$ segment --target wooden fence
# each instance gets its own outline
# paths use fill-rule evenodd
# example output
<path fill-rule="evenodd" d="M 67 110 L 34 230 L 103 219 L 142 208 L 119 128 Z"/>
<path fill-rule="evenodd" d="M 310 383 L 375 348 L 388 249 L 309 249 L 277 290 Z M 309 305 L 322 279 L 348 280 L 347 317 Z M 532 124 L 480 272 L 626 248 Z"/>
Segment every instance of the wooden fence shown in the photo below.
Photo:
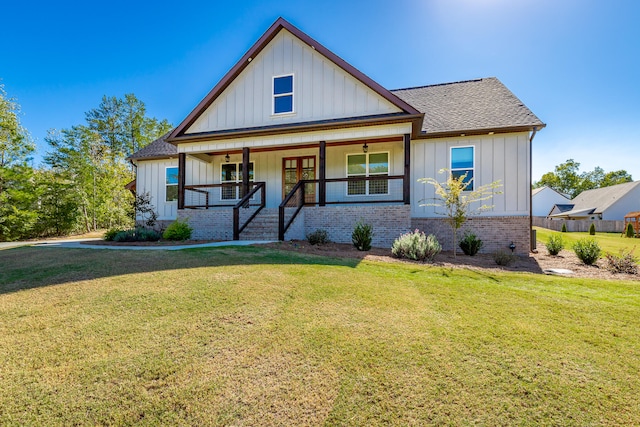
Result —
<path fill-rule="evenodd" d="M 608 220 L 575 220 L 551 219 L 544 217 L 533 216 L 533 225 L 557 231 L 561 231 L 563 224 L 566 224 L 567 232 L 588 232 L 589 228 L 592 223 L 595 225 L 596 232 L 613 232 L 622 233 L 624 229 L 624 221 Z"/>

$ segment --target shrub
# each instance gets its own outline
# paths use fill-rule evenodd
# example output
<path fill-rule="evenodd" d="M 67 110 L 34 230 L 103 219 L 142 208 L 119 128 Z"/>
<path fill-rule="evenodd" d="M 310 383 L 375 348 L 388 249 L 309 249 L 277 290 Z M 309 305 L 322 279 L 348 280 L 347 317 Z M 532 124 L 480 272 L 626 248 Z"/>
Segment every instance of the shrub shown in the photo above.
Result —
<path fill-rule="evenodd" d="M 160 233 L 152 229 L 148 229 L 143 227 L 137 227 L 133 229 L 123 230 L 118 232 L 114 235 L 112 240 L 116 242 L 126 242 L 149 241 L 158 241 L 161 237 Z"/>
<path fill-rule="evenodd" d="M 606 268 L 610 271 L 614 273 L 638 274 L 638 262 L 637 258 L 633 255 L 633 251 L 626 252 L 623 250 L 618 254 L 620 255 L 615 255 L 607 253 L 605 256 L 607 263 Z"/>
<path fill-rule="evenodd" d="M 465 255 L 473 256 L 478 253 L 478 251 L 482 248 L 483 244 L 482 240 L 478 239 L 476 235 L 472 233 L 466 232 L 463 237 L 459 243 L 459 247 L 461 248 Z"/>
<path fill-rule="evenodd" d="M 190 238 L 194 228 L 190 227 L 186 221 L 181 221 L 179 219 L 169 225 L 162 235 L 164 239 L 168 240 L 181 241 L 186 240 Z"/>
<path fill-rule="evenodd" d="M 596 233 L 595 225 L 596 224 L 592 223 L 589 228 L 589 234 L 591 235 L 595 235 Z"/>
<path fill-rule="evenodd" d="M 546 247 L 549 254 L 554 256 L 558 254 L 564 247 L 564 242 L 561 234 L 555 233 L 551 234 L 546 244 Z"/>
<path fill-rule="evenodd" d="M 114 228 L 106 231 L 103 237 L 103 240 L 108 241 L 113 241 L 115 236 L 120 232 L 123 231 L 122 229 L 118 228 Z"/>
<path fill-rule="evenodd" d="M 567 231 L 566 223 L 563 223 L 562 225 L 561 232 L 566 233 L 564 232 L 568 232 Z"/>
<path fill-rule="evenodd" d="M 134 229 L 130 229 L 128 230 L 123 230 L 118 232 L 114 235 L 112 240 L 115 242 L 132 242 L 136 241 L 135 236 L 135 231 Z"/>
<path fill-rule="evenodd" d="M 313 232 L 306 235 L 308 242 L 312 245 L 325 244 L 330 242 L 327 231 L 323 229 L 318 229 Z"/>
<path fill-rule="evenodd" d="M 373 236 L 373 227 L 369 224 L 363 223 L 362 221 L 358 221 L 355 226 L 354 230 L 352 234 L 352 241 L 354 246 L 360 251 L 367 251 L 371 249 L 371 244 Z"/>
<path fill-rule="evenodd" d="M 585 238 L 579 240 L 574 243 L 573 248 L 576 255 L 584 264 L 589 265 L 593 265 L 600 257 L 601 251 L 600 247 L 598 243 L 595 239 L 591 238 Z"/>
<path fill-rule="evenodd" d="M 513 254 L 507 252 L 502 250 L 499 250 L 495 252 L 494 251 L 493 256 L 494 260 L 497 265 L 503 266 L 507 266 L 513 262 L 515 258 Z"/>
<path fill-rule="evenodd" d="M 635 232 L 632 223 L 628 223 L 625 231 L 625 235 L 627 238 L 631 238 L 635 237 Z"/>
<path fill-rule="evenodd" d="M 404 234 L 395 240 L 392 246 L 392 253 L 395 257 L 402 258 L 406 258 L 416 260 L 421 260 L 432 261 L 435 256 L 442 250 L 441 246 L 434 235 L 426 236 L 425 233 L 416 229 L 414 232 Z"/>

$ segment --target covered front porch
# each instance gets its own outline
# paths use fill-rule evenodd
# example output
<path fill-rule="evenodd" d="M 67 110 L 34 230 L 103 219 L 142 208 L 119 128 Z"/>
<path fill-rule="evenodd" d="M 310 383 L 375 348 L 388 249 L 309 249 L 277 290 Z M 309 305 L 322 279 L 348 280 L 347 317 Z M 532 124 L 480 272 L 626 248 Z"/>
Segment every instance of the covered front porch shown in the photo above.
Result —
<path fill-rule="evenodd" d="M 296 220 L 304 207 L 322 208 L 316 212 L 324 212 L 330 207 L 395 206 L 410 205 L 410 167 L 411 139 L 409 133 L 399 135 L 332 141 L 321 141 L 311 143 L 273 146 L 217 147 L 215 151 L 197 152 L 189 151 L 179 152 L 177 173 L 178 217 L 187 218 L 197 230 L 204 230 L 202 238 L 221 238 L 234 239 L 255 238 L 255 228 L 264 228 L 279 239 L 299 238 L 301 226 L 294 232 Z M 332 219 L 328 217 L 326 225 L 318 228 L 330 228 Z M 347 211 L 356 214 L 357 209 Z M 251 232 L 251 237 L 244 236 Z"/>

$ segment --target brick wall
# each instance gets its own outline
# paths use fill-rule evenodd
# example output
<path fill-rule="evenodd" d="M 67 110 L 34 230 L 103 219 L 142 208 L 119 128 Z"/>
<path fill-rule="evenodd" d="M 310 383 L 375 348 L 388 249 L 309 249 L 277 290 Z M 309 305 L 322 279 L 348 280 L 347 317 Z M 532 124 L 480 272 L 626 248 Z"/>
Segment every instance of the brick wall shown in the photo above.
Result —
<path fill-rule="evenodd" d="M 462 237 L 465 230 L 472 232 L 484 242 L 480 253 L 490 253 L 500 250 L 510 251 L 509 246 L 512 241 L 516 245 L 515 254 L 528 254 L 530 250 L 530 239 L 529 216 L 511 216 L 509 217 L 475 217 L 467 220 L 458 231 L 458 241 Z M 419 229 L 427 234 L 434 234 L 442 245 L 443 250 L 452 251 L 452 232 L 450 227 L 443 218 L 411 218 L 412 229 Z"/>
<path fill-rule="evenodd" d="M 193 228 L 192 239 L 197 240 L 223 240 L 228 241 L 233 240 L 233 210 L 228 208 L 216 209 L 200 210 L 192 209 L 178 210 L 177 218 L 181 220 L 187 220 L 188 224 Z"/>
<path fill-rule="evenodd" d="M 304 225 L 305 235 L 318 229 L 327 229 L 329 240 L 340 243 L 351 243 L 351 236 L 356 223 L 361 220 L 372 225 L 374 234 L 372 244 L 376 247 L 390 247 L 395 239 L 404 233 L 411 230 L 410 205 L 377 206 L 369 205 L 355 205 L 351 206 L 309 207 L 303 208 L 304 216 Z"/>
<path fill-rule="evenodd" d="M 310 232 L 305 229 L 305 223 L 306 213 L 309 208 L 303 208 L 298 214 L 295 219 L 293 223 L 290 225 L 285 234 L 285 240 L 306 240 L 306 235 Z M 285 218 L 289 218 L 286 215 Z M 315 230 L 310 230 L 315 232 Z"/>

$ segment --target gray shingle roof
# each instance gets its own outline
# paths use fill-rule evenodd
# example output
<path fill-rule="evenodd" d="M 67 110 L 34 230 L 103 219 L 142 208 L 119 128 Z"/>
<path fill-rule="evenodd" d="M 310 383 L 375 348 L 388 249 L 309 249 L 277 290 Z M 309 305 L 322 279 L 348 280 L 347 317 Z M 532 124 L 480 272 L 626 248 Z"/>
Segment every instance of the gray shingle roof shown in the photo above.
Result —
<path fill-rule="evenodd" d="M 580 210 L 592 208 L 595 209 L 594 213 L 602 213 L 612 205 L 621 199 L 628 193 L 636 188 L 640 183 L 640 181 L 634 181 L 611 186 L 588 190 L 581 193 L 572 200 L 574 204 L 573 210 Z"/>
<path fill-rule="evenodd" d="M 542 122 L 510 91 L 495 77 L 481 79 L 411 88 L 392 90 L 391 92 L 421 112 L 426 114 L 421 131 L 426 134 L 451 133 L 464 133 L 484 130 L 488 131 L 521 127 L 545 126 Z M 170 132 L 129 157 L 131 160 L 164 158 L 177 155 L 176 146 L 165 141 Z"/>
<path fill-rule="evenodd" d="M 392 90 L 391 92 L 413 106 L 425 115 L 422 130 L 425 134 L 459 132 L 485 130 L 497 130 L 504 128 L 544 126 L 538 117 L 534 114 L 510 91 L 495 76 L 481 79 L 411 88 Z"/>
<path fill-rule="evenodd" d="M 175 145 L 166 142 L 166 139 L 171 132 L 169 132 L 164 135 L 143 148 L 132 154 L 129 158 L 130 160 L 147 159 L 157 159 L 177 156 L 177 149 Z"/>

